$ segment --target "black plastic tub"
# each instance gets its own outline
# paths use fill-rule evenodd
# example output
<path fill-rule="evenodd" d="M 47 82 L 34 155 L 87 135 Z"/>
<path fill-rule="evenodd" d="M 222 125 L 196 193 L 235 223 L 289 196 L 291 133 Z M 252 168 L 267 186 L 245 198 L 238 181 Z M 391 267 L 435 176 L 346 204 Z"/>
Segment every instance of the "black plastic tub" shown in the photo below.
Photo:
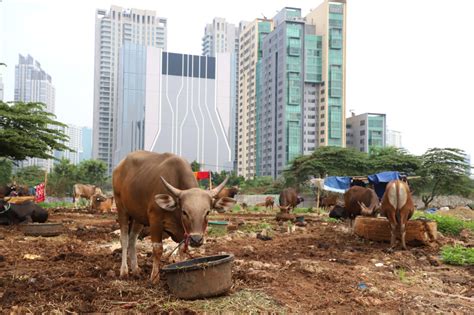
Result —
<path fill-rule="evenodd" d="M 194 299 L 211 297 L 220 295 L 225 293 L 232 287 L 232 276 L 231 272 L 234 256 L 230 254 L 224 255 L 210 256 L 188 260 L 178 263 L 167 265 L 161 269 L 166 275 L 167 283 L 172 294 L 179 298 L 186 299 Z"/>

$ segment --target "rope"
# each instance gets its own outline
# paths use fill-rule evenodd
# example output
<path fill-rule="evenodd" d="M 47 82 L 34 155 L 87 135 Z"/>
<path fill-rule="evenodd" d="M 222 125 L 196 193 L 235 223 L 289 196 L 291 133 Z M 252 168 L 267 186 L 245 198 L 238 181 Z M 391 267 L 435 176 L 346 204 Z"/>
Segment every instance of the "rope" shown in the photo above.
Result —
<path fill-rule="evenodd" d="M 8 204 L 4 205 L 4 210 L 2 211 L 0 211 L 0 214 L 2 214 L 10 210 L 11 208 L 11 203 L 6 203 Z"/>

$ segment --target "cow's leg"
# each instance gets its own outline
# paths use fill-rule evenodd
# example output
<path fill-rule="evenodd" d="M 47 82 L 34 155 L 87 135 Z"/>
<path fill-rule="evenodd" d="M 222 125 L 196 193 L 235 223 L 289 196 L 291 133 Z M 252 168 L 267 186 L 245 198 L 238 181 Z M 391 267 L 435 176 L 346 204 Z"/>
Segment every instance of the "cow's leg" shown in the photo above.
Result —
<path fill-rule="evenodd" d="M 405 212 L 400 211 L 402 212 L 401 214 L 400 231 L 400 235 L 402 246 L 404 250 L 407 250 L 406 241 L 406 223 L 410 214 L 408 211 L 403 211 Z"/>
<path fill-rule="evenodd" d="M 391 237 L 390 248 L 393 249 L 395 248 L 397 229 L 397 223 L 395 215 L 395 211 L 388 211 L 387 216 L 388 220 L 390 224 L 391 232 Z"/>
<path fill-rule="evenodd" d="M 128 249 L 129 239 L 129 218 L 127 214 L 124 210 L 125 209 L 121 209 L 120 208 L 118 217 L 119 221 L 120 229 L 121 233 L 120 236 L 122 251 L 122 259 L 120 272 L 120 276 L 123 277 L 127 277 L 128 275 L 127 253 Z"/>
<path fill-rule="evenodd" d="M 138 266 L 137 260 L 136 245 L 137 238 L 139 234 L 142 230 L 143 229 L 143 225 L 138 223 L 134 220 L 132 223 L 131 228 L 129 233 L 128 256 L 130 260 L 131 268 L 132 273 L 137 275 L 140 273 L 140 269 Z"/>
<path fill-rule="evenodd" d="M 74 198 L 74 208 L 76 209 L 78 208 L 78 204 L 80 196 L 78 196 L 74 195 L 73 200 Z"/>
<path fill-rule="evenodd" d="M 158 283 L 160 278 L 160 263 L 161 257 L 163 253 L 163 245 L 162 241 L 163 227 L 162 219 L 157 213 L 152 211 L 149 212 L 150 232 L 152 244 L 153 254 L 153 264 L 152 271 L 150 279 L 152 283 Z"/>

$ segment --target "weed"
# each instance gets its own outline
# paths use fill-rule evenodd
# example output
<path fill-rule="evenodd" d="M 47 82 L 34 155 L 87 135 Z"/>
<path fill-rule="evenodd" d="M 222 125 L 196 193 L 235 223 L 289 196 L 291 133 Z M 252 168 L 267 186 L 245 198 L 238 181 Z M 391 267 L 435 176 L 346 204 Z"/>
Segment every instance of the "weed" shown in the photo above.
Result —
<path fill-rule="evenodd" d="M 474 248 L 469 248 L 458 245 L 453 246 L 445 246 L 441 248 L 441 256 L 443 261 L 448 264 L 457 265 L 463 265 L 474 266 Z"/>
<path fill-rule="evenodd" d="M 437 223 L 437 230 L 444 234 L 454 235 L 458 235 L 462 230 L 466 228 L 474 232 L 474 222 L 470 221 L 465 221 L 461 219 L 449 216 L 444 216 L 416 211 L 413 217 L 415 219 L 420 218 L 424 218 L 436 221 Z"/>
<path fill-rule="evenodd" d="M 262 223 L 254 224 L 246 224 L 242 227 L 242 231 L 247 233 L 254 232 L 260 232 L 265 229 L 270 230 L 271 230 L 272 227 L 271 224 L 270 224 L 266 222 L 260 222 Z"/>
<path fill-rule="evenodd" d="M 295 208 L 293 211 L 294 214 L 309 213 L 314 213 L 314 212 L 313 208 L 309 207 L 311 208 Z"/>
<path fill-rule="evenodd" d="M 400 281 L 404 283 L 408 283 L 407 275 L 406 274 L 406 270 L 403 268 L 399 268 L 394 270 L 394 274 L 398 277 Z"/>
<path fill-rule="evenodd" d="M 64 201 L 57 201 L 53 202 L 42 202 L 37 204 L 42 207 L 47 209 L 50 208 L 56 208 L 61 207 L 68 208 L 73 207 L 73 203 Z"/>
<path fill-rule="evenodd" d="M 213 237 L 218 237 L 225 236 L 227 233 L 227 229 L 225 228 L 220 227 L 220 228 L 213 227 L 209 227 L 207 231 L 208 236 Z"/>
<path fill-rule="evenodd" d="M 326 217 L 328 218 L 323 218 L 323 221 L 333 223 L 340 223 L 341 221 L 337 219 L 333 218 Z"/>

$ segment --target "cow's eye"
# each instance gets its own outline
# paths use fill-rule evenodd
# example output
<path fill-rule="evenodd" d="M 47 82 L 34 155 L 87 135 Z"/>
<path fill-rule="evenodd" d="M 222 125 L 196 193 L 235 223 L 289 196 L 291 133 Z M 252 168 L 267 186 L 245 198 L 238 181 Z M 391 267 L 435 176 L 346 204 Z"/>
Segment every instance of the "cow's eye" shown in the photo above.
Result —
<path fill-rule="evenodd" d="M 183 215 L 187 216 L 188 218 L 189 216 L 189 214 L 185 211 L 183 209 Z"/>
<path fill-rule="evenodd" d="M 208 216 L 210 214 L 210 210 L 207 210 L 206 212 L 206 216 Z"/>

